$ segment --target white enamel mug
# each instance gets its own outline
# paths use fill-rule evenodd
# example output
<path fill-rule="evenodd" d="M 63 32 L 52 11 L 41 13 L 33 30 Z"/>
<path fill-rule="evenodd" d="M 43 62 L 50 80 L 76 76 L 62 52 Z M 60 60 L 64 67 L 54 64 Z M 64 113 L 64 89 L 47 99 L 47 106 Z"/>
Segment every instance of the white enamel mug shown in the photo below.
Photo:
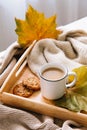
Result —
<path fill-rule="evenodd" d="M 47 99 L 54 100 L 61 98 L 65 93 L 65 91 L 67 87 L 71 87 L 74 86 L 77 80 L 77 76 L 75 72 L 68 72 L 68 69 L 63 65 L 56 63 L 48 63 L 44 65 L 40 68 L 39 73 L 40 78 L 41 92 L 42 96 Z M 47 70 L 47 69 L 51 69 L 53 68 L 62 70 L 64 74 L 63 76 L 59 78 L 54 80 L 45 78 L 43 75 L 43 72 Z M 67 84 L 66 85 L 66 80 L 69 75 L 73 75 L 74 77 L 74 79 L 71 83 Z"/>

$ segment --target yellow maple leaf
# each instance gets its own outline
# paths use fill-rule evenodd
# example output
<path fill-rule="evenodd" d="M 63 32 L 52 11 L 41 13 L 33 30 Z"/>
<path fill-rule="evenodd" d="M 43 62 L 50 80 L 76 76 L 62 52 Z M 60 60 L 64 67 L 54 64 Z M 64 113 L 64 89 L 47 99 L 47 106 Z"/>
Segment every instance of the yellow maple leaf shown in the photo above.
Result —
<path fill-rule="evenodd" d="M 62 32 L 60 30 L 56 30 L 56 17 L 55 15 L 50 17 L 51 18 L 45 18 L 44 14 L 42 13 L 40 13 L 37 11 L 31 6 L 29 6 L 27 11 L 26 13 L 25 20 L 22 20 L 15 18 L 17 28 L 15 29 L 17 30 L 15 30 L 18 36 L 18 42 L 21 46 L 26 47 L 24 46 L 29 46 L 34 40 L 38 40 L 46 38 L 50 38 L 57 39 L 58 35 Z"/>

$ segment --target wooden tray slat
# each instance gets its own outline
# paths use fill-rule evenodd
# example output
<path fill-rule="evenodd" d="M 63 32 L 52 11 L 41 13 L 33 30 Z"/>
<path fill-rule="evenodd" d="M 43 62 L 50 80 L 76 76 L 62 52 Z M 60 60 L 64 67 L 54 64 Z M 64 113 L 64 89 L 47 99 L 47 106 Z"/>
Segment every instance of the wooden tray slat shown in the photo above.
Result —
<path fill-rule="evenodd" d="M 66 109 L 54 106 L 50 104 L 47 104 L 42 102 L 34 101 L 36 100 L 27 99 L 20 97 L 4 92 L 3 91 L 2 98 L 2 102 L 4 102 L 6 104 L 19 108 L 21 108 L 32 111 L 42 114 L 58 118 L 64 120 L 73 120 L 84 125 L 85 126 L 87 126 L 87 115 L 85 114 L 72 112 Z"/>

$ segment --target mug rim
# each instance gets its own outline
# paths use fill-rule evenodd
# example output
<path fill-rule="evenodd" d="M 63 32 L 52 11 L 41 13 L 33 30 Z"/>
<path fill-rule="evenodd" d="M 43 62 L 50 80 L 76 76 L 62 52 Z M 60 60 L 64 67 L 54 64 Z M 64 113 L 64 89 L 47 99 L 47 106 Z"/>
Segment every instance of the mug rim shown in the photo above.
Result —
<path fill-rule="evenodd" d="M 42 65 L 42 67 L 40 68 L 40 70 L 39 70 L 39 74 L 41 78 L 49 82 L 57 82 L 57 81 L 63 80 L 64 78 L 66 78 L 68 74 L 68 70 L 67 67 L 65 67 L 63 64 L 58 64 L 58 63 L 46 63 L 46 64 Z M 42 76 L 43 71 L 45 71 L 45 70 L 53 67 L 53 68 L 58 68 L 61 69 L 64 72 L 64 76 L 58 79 L 54 80 L 47 79 Z M 57 66 L 54 65 L 57 65 Z M 49 65 L 49 66 L 48 65 Z M 53 66 L 52 65 L 53 65 Z M 57 66 L 58 66 L 58 67 Z M 45 68 L 46 67 L 46 68 Z M 42 70 L 42 71 L 41 71 Z"/>

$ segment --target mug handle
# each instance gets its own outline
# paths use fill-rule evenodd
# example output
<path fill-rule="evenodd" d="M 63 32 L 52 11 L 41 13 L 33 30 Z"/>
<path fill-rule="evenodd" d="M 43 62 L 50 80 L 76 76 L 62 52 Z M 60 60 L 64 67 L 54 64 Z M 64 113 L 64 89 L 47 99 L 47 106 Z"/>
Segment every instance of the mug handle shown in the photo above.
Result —
<path fill-rule="evenodd" d="M 74 79 L 71 83 L 67 84 L 66 83 L 66 87 L 70 87 L 74 86 L 77 80 L 77 76 L 75 72 L 68 72 L 68 76 L 72 75 L 73 77 L 74 75 Z"/>

